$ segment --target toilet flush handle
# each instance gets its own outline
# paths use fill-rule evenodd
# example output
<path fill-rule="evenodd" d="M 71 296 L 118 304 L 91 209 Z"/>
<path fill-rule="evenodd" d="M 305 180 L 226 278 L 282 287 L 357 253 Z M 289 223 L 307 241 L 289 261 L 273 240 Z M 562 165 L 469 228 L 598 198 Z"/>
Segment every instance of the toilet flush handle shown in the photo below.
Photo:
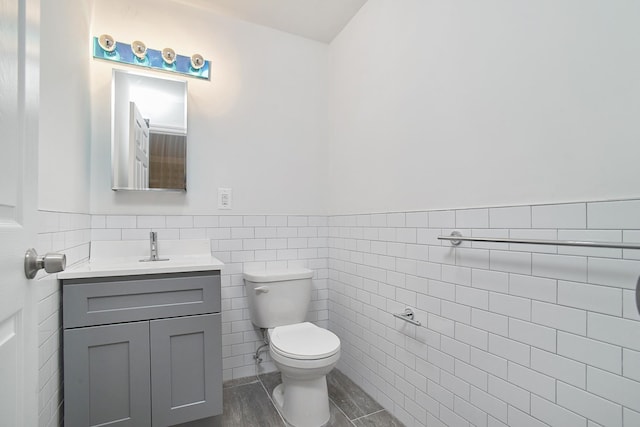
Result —
<path fill-rule="evenodd" d="M 266 286 L 259 286 L 261 287 L 257 287 L 254 289 L 256 293 L 267 293 L 269 292 L 269 288 Z"/>

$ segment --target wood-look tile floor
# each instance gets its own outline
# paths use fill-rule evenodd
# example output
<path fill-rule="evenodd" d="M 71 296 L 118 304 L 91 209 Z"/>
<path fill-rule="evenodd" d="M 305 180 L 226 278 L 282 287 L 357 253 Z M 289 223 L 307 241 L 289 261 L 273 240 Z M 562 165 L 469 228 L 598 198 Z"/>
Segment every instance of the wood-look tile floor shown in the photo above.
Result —
<path fill-rule="evenodd" d="M 254 377 L 250 377 L 226 382 L 224 386 L 224 414 L 217 419 L 215 424 L 225 427 L 282 426 L 287 426 L 275 407 L 271 397 L 272 390 L 281 382 L 279 371 Z M 330 401 L 330 419 L 326 427 L 399 427 L 403 425 L 369 396 L 364 391 L 338 370 L 334 369 L 327 377 L 327 381 Z"/>

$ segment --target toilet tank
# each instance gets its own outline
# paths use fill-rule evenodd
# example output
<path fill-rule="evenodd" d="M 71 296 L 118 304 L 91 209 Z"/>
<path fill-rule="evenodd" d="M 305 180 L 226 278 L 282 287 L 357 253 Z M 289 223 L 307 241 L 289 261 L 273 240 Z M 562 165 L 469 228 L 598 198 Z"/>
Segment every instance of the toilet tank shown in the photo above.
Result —
<path fill-rule="evenodd" d="M 244 278 L 246 291 L 252 323 L 261 328 L 273 328 L 279 326 L 303 322 L 306 317 L 311 297 L 311 279 L 314 271 L 303 268 L 292 268 L 284 270 L 244 272 Z"/>

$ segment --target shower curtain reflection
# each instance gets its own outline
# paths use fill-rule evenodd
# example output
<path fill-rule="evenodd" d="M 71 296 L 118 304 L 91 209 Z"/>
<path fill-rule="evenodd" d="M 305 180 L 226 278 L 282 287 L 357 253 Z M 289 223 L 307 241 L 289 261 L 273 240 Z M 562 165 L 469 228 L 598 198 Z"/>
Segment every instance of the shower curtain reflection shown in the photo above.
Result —
<path fill-rule="evenodd" d="M 186 190 L 186 136 L 173 134 L 161 133 L 155 133 L 151 130 L 150 135 L 150 147 L 149 188 L 156 188 Z"/>

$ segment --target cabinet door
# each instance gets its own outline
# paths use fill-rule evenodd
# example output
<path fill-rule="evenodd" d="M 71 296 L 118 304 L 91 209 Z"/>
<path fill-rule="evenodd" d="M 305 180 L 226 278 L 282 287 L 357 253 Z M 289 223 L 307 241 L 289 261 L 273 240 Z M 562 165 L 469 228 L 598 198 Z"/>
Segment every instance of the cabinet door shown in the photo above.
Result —
<path fill-rule="evenodd" d="M 64 359 L 65 427 L 107 426 L 131 427 L 150 426 L 150 399 L 149 321 L 64 330 Z"/>
<path fill-rule="evenodd" d="M 220 313 L 150 321 L 151 347 L 151 380 L 153 389 L 152 404 L 152 422 L 154 427 L 167 426 L 222 414 L 222 363 L 221 340 L 221 322 Z"/>

